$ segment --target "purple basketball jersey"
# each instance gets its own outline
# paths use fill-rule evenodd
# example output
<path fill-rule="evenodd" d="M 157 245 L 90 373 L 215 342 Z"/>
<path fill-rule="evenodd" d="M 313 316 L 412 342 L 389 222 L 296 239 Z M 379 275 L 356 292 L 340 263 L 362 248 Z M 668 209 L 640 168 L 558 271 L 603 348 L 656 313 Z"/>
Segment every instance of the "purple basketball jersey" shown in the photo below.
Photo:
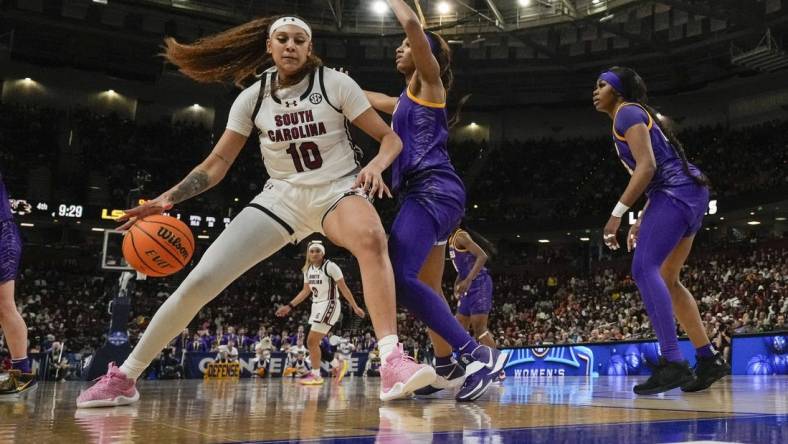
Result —
<path fill-rule="evenodd" d="M 462 230 L 457 230 L 448 241 L 449 247 L 449 254 L 455 269 L 461 279 L 465 279 L 470 273 L 476 261 L 476 257 L 470 252 L 466 250 L 457 249 L 454 244 L 454 239 Z M 484 275 L 488 274 L 487 268 L 483 267 L 480 271 L 475 280 L 478 279 Z"/>
<path fill-rule="evenodd" d="M 9 198 L 6 188 L 2 179 L 2 175 L 0 173 L 0 223 L 12 219 L 12 216 Z"/>
<path fill-rule="evenodd" d="M 647 126 L 656 163 L 657 169 L 646 191 L 646 195 L 650 196 L 653 191 L 658 190 L 691 205 L 696 200 L 696 196 L 702 192 L 693 178 L 684 171 L 682 161 L 673 148 L 670 142 L 656 123 L 651 115 L 641 106 L 635 103 L 623 103 L 618 109 L 614 117 L 613 132 L 614 143 L 619 158 L 630 173 L 634 171 L 636 163 L 629 146 L 624 136 L 627 130 L 637 124 L 642 123 Z M 701 176 L 700 170 L 694 165 L 690 163 L 688 167 L 691 175 L 697 177 Z"/>
<path fill-rule="evenodd" d="M 403 142 L 403 151 L 394 161 L 392 167 L 392 188 L 397 191 L 408 178 L 420 172 L 437 168 L 455 170 L 452 166 L 447 148 L 447 144 L 449 132 L 445 105 L 432 104 L 417 98 L 406 88 L 400 96 L 392 118 L 392 127 Z"/>

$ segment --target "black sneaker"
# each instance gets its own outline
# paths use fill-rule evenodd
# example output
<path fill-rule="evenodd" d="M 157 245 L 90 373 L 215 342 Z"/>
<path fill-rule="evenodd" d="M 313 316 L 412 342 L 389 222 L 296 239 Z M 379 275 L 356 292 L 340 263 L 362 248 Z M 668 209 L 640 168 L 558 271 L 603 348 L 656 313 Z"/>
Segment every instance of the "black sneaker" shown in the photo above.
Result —
<path fill-rule="evenodd" d="M 694 374 L 686 361 L 676 362 L 668 362 L 661 358 L 659 364 L 652 367 L 653 374 L 645 383 L 634 386 L 633 391 L 639 395 L 650 395 L 665 392 L 680 387 L 693 381 L 694 379 Z"/>
<path fill-rule="evenodd" d="M 453 363 L 441 366 L 435 366 L 437 376 L 436 381 L 432 384 L 415 391 L 414 394 L 418 396 L 427 396 L 445 389 L 455 388 L 460 386 L 464 383 L 465 377 L 465 370 L 456 362 L 451 362 Z"/>
<path fill-rule="evenodd" d="M 20 395 L 33 390 L 37 387 L 37 382 L 34 373 L 23 373 L 18 370 L 10 370 L 6 379 L 0 381 L 0 397 L 5 396 L 13 396 Z"/>
<path fill-rule="evenodd" d="M 695 379 L 681 386 L 681 390 L 685 392 L 695 392 L 703 390 L 709 387 L 715 382 L 732 373 L 729 365 L 724 359 L 720 353 L 716 353 L 713 357 L 705 358 L 697 357 L 697 363 L 695 369 Z"/>

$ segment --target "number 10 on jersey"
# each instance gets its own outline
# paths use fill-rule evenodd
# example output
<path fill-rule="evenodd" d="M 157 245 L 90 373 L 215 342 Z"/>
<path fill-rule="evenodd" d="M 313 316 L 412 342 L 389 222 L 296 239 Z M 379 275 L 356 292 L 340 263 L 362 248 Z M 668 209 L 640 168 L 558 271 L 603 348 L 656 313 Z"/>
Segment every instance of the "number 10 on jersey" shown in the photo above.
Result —
<path fill-rule="evenodd" d="M 297 144 L 293 143 L 290 146 L 286 151 L 292 158 L 295 168 L 299 173 L 305 171 L 305 169 L 314 170 L 321 168 L 323 161 L 317 144 L 313 142 L 304 142 L 297 147 Z"/>

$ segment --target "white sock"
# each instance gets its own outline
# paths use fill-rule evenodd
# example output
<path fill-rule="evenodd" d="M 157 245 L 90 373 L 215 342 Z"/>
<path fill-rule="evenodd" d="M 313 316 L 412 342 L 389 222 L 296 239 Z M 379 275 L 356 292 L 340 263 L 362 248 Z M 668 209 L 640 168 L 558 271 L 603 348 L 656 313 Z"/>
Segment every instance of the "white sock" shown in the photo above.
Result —
<path fill-rule="evenodd" d="M 139 378 L 140 376 L 148 366 L 148 363 L 143 362 L 133 358 L 130 355 L 124 362 L 119 370 L 129 378 L 135 380 Z"/>
<path fill-rule="evenodd" d="M 311 371 L 313 376 L 316 378 L 321 378 L 321 376 L 320 369 L 312 369 Z"/>
<path fill-rule="evenodd" d="M 380 351 L 380 356 L 382 365 L 386 365 L 386 358 L 392 353 L 393 353 L 399 343 L 397 335 L 389 335 L 380 339 L 378 343 L 378 347 Z"/>

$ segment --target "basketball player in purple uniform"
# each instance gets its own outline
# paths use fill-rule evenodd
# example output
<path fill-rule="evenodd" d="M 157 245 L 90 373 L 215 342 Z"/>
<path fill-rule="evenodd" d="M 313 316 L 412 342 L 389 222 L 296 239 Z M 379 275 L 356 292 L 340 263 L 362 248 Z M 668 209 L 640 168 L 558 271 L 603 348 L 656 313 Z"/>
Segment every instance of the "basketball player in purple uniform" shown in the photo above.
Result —
<path fill-rule="evenodd" d="M 647 312 L 656 333 L 663 356 L 647 382 L 634 386 L 635 394 L 656 394 L 679 387 L 688 392 L 703 390 L 730 372 L 730 368 L 721 355 L 714 350 L 704 329 L 695 299 L 680 282 L 679 273 L 690 252 L 695 235 L 701 227 L 709 199 L 709 181 L 696 166 L 688 162 L 682 145 L 672 132 L 655 118 L 657 114 L 647 103 L 647 88 L 642 78 L 631 68 L 613 67 L 599 76 L 593 96 L 593 102 L 596 109 L 609 115 L 613 121 L 613 139 L 618 156 L 631 176 L 629 183 L 612 213 L 603 233 L 605 245 L 614 250 L 620 248 L 616 236 L 624 213 L 645 193 L 648 200 L 638 221 L 631 227 L 627 239 L 628 251 L 635 250 L 632 265 L 632 275 L 639 289 Z M 682 356 L 678 346 L 674 313 L 696 348 L 698 362 L 695 375 Z"/>
<path fill-rule="evenodd" d="M 495 349 L 477 343 L 454 317 L 444 298 L 418 277 L 427 260 L 445 260 L 445 241 L 464 216 L 466 194 L 464 185 L 452 166 L 447 149 L 449 127 L 446 109 L 447 94 L 453 79 L 448 44 L 437 34 L 424 31 L 415 12 L 402 0 L 389 0 L 389 4 L 406 33 L 406 38 L 396 52 L 397 70 L 405 76 L 406 86 L 399 98 L 373 93 L 367 94 L 376 110 L 392 115 L 392 126 L 403 141 L 403 151 L 392 165 L 392 187 L 399 195 L 400 209 L 391 229 L 389 248 L 398 292 L 398 301 L 460 353 L 466 362 L 466 380 L 455 398 L 460 401 L 471 401 L 480 397 L 497 377 L 507 358 Z M 452 373 L 456 366 L 449 355 L 436 358 L 436 371 Z"/>
<path fill-rule="evenodd" d="M 21 255 L 22 245 L 21 237 L 12 215 L 9 197 L 0 174 L 0 326 L 3 330 L 12 360 L 12 367 L 7 378 L 0 382 L 0 396 L 13 396 L 26 392 L 36 387 L 36 379 L 32 372 L 27 354 L 27 327 L 16 306 L 14 297 L 15 291 L 15 281 L 18 273 Z"/>
<path fill-rule="evenodd" d="M 485 265 L 489 255 L 475 242 L 467 231 L 458 228 L 448 240 L 449 254 L 457 274 L 454 289 L 454 296 L 459 300 L 456 317 L 463 327 L 472 331 L 479 342 L 494 348 L 496 344 L 491 334 L 487 328 L 488 319 L 492 306 L 492 294 L 493 286 L 492 279 Z"/>

